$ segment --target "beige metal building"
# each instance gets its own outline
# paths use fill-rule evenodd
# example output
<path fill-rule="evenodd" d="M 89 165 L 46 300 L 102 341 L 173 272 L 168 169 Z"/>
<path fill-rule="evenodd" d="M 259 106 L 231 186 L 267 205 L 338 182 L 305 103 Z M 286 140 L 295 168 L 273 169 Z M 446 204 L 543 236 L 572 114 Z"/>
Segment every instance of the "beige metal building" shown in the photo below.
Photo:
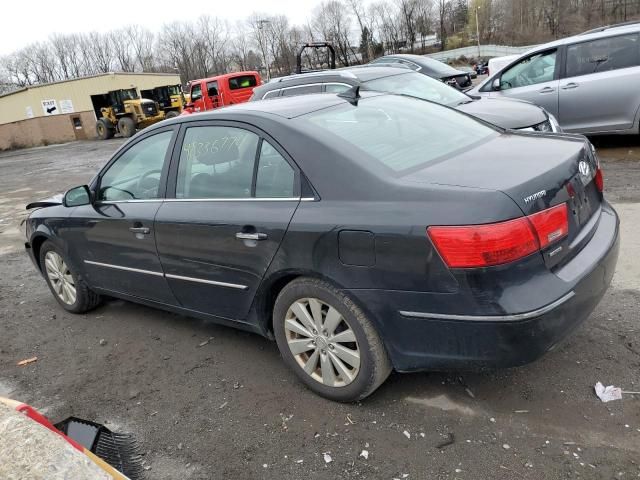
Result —
<path fill-rule="evenodd" d="M 90 139 L 96 137 L 95 125 L 97 120 L 91 95 L 101 95 L 113 90 L 137 87 L 139 91 L 166 85 L 180 85 L 180 77 L 175 74 L 147 73 L 108 73 L 47 84 L 32 86 L 0 96 L 0 150 L 66 142 L 78 139 Z"/>

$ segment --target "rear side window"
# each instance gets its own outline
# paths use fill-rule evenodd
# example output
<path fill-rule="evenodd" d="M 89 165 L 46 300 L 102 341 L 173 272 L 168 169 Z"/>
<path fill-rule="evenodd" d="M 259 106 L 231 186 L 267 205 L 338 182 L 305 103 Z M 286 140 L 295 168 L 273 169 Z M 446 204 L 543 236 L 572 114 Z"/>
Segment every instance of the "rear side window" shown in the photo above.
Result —
<path fill-rule="evenodd" d="M 209 97 L 218 95 L 218 83 L 217 81 L 213 81 L 211 82 L 207 82 L 207 93 Z"/>
<path fill-rule="evenodd" d="M 357 106 L 346 104 L 313 112 L 304 116 L 314 130 L 321 129 L 357 148 L 364 154 L 363 162 L 367 165 L 372 163 L 366 160 L 371 157 L 394 172 L 401 172 L 418 167 L 467 149 L 478 143 L 497 135 L 497 131 L 459 112 L 433 103 L 405 97 L 385 95 L 360 100 Z"/>
<path fill-rule="evenodd" d="M 604 38 L 572 45 L 567 48 L 567 56 L 566 77 L 572 77 L 636 66 L 640 64 L 640 51 L 637 34 Z"/>
<path fill-rule="evenodd" d="M 287 88 L 282 90 L 282 96 L 292 96 L 309 94 L 316 93 L 320 93 L 322 90 L 322 84 L 315 84 L 313 85 L 305 85 Z"/>
<path fill-rule="evenodd" d="M 277 150 L 265 140 L 263 140 L 261 147 L 256 180 L 256 198 L 290 198 L 294 196 L 294 188 L 295 174 L 293 169 Z"/>
<path fill-rule="evenodd" d="M 243 129 L 223 126 L 188 127 L 185 135 L 180 155 L 176 191 L 176 197 L 185 199 L 210 198 L 251 198 L 251 191 L 255 158 L 259 137 L 252 132 Z"/>
<path fill-rule="evenodd" d="M 345 84 L 337 83 L 328 83 L 326 84 L 325 85 L 325 92 L 330 93 L 341 93 L 351 88 L 351 86 Z"/>
<path fill-rule="evenodd" d="M 256 76 L 252 75 L 243 75 L 239 76 L 233 77 L 229 79 L 229 87 L 231 90 L 235 90 L 243 88 L 255 87 L 257 84 Z"/>
<path fill-rule="evenodd" d="M 276 90 L 268 91 L 267 94 L 266 92 L 262 98 L 263 99 L 278 97 L 281 91 L 282 90 L 278 89 Z"/>

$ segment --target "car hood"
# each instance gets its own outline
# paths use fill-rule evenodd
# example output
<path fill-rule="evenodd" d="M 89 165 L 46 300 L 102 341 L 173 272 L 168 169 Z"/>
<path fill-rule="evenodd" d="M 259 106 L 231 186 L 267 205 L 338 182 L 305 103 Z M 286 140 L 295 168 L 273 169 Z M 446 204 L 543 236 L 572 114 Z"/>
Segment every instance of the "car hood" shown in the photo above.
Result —
<path fill-rule="evenodd" d="M 529 127 L 543 122 L 547 120 L 547 116 L 541 108 L 528 102 L 512 99 L 481 98 L 471 102 L 459 105 L 456 109 L 479 118 L 490 123 L 506 129 L 519 129 Z"/>
<path fill-rule="evenodd" d="M 57 194 L 47 199 L 32 202 L 26 205 L 27 210 L 35 208 L 47 207 L 51 206 L 62 205 L 63 201 L 64 194 Z"/>

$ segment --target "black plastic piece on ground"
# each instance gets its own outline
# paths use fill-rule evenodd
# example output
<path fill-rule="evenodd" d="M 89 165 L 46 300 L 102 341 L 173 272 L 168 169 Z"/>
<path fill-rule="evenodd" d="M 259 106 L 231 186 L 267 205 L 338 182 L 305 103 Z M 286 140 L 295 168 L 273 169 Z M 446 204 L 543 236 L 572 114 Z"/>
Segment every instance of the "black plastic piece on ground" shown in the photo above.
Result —
<path fill-rule="evenodd" d="M 140 447 L 132 435 L 116 433 L 97 423 L 73 417 L 69 418 L 56 424 L 55 427 L 102 459 L 132 480 L 141 479 L 143 471 L 142 464 L 142 457 L 140 453 Z"/>

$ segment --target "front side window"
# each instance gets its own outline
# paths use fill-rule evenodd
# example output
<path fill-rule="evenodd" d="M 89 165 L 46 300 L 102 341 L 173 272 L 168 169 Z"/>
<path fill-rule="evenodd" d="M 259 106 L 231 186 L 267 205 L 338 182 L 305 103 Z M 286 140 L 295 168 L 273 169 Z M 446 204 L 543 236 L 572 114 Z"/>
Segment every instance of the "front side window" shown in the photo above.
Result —
<path fill-rule="evenodd" d="M 294 190 L 295 174 L 293 169 L 278 151 L 264 139 L 261 146 L 256 181 L 256 197 L 261 198 L 289 198 L 294 197 Z"/>
<path fill-rule="evenodd" d="M 500 81 L 500 89 L 504 90 L 542 83 L 554 80 L 557 51 L 553 50 L 535 54 L 524 59 L 506 70 L 502 75 Z"/>
<path fill-rule="evenodd" d="M 191 101 L 195 101 L 200 99 L 202 96 L 202 92 L 201 85 L 197 84 L 192 87 L 191 92 Z"/>
<path fill-rule="evenodd" d="M 252 75 L 244 75 L 240 76 L 233 77 L 229 79 L 229 89 L 234 90 L 244 88 L 255 87 L 257 84 L 256 76 Z"/>
<path fill-rule="evenodd" d="M 209 97 L 216 96 L 218 95 L 218 83 L 217 81 L 207 82 L 207 92 Z"/>
<path fill-rule="evenodd" d="M 428 76 L 415 72 L 401 72 L 399 74 L 376 79 L 365 82 L 366 89 L 398 94 L 402 94 L 412 96 L 426 100 L 449 106 L 454 106 L 472 101 L 469 97 L 456 89 Z"/>
<path fill-rule="evenodd" d="M 631 67 L 640 65 L 640 52 L 637 34 L 605 38 L 571 45 L 567 49 L 567 59 L 566 76 L 571 77 Z"/>
<path fill-rule="evenodd" d="M 472 118 L 446 107 L 437 104 L 400 96 L 385 95 L 361 99 L 356 106 L 342 104 L 307 114 L 301 117 L 307 121 L 312 131 L 322 130 L 331 136 L 324 141 L 336 143 L 344 141 L 345 149 L 349 145 L 358 149 L 351 156 L 367 168 L 375 168 L 375 163 L 385 171 L 400 174 L 414 168 L 421 168 L 427 164 L 468 149 L 497 135 L 497 131 Z"/>
<path fill-rule="evenodd" d="M 250 198 L 256 153 L 259 137 L 250 131 L 238 128 L 222 126 L 203 126 L 201 127 L 191 127 L 186 130 L 180 155 L 176 191 L 176 197 L 185 199 L 212 198 Z"/>
<path fill-rule="evenodd" d="M 108 169 L 101 177 L 99 190 L 97 195 L 99 201 L 115 201 L 149 199 L 155 199 L 160 197 L 159 191 L 161 175 L 167 151 L 174 131 L 166 131 L 146 138 L 138 142 L 121 155 Z"/>

